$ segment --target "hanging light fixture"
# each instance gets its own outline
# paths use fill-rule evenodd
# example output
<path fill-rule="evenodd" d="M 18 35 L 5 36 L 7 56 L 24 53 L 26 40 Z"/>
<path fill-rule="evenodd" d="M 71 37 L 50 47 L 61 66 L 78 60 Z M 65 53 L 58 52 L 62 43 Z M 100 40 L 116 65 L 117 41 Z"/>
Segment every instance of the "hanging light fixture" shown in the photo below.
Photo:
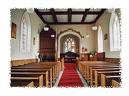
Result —
<path fill-rule="evenodd" d="M 55 35 L 51 35 L 51 37 L 55 37 Z"/>
<path fill-rule="evenodd" d="M 86 34 L 86 38 L 89 38 L 89 34 Z"/>
<path fill-rule="evenodd" d="M 93 25 L 95 26 L 92 26 L 92 30 L 95 31 L 97 30 L 97 26 Z"/>
<path fill-rule="evenodd" d="M 112 13 L 116 11 L 114 10 L 116 9 L 112 8 L 107 10 L 109 11 L 107 12 Z"/>
<path fill-rule="evenodd" d="M 49 28 L 46 24 L 44 27 L 44 31 L 48 31 L 49 29 Z"/>
<path fill-rule="evenodd" d="M 28 8 L 27 11 L 29 13 L 33 13 L 34 12 L 34 8 Z"/>

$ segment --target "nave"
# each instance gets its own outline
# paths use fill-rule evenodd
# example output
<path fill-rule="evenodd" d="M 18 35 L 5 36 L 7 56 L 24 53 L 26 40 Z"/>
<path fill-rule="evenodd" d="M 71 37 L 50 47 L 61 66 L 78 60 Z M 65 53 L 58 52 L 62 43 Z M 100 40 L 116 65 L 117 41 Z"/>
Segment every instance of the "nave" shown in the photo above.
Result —
<path fill-rule="evenodd" d="M 55 8 L 45 9 L 31 8 L 29 9 L 11 9 L 11 51 L 11 55 L 10 82 L 11 80 L 10 87 L 47 87 L 49 88 L 56 87 L 62 88 L 60 87 L 121 87 L 121 69 L 122 71 L 121 64 L 121 58 L 120 54 L 121 50 L 121 13 L 120 9 L 106 9 L 100 8 L 96 9 L 92 8 L 86 9 L 76 9 L 72 8 L 60 9 L 53 9 Z"/>

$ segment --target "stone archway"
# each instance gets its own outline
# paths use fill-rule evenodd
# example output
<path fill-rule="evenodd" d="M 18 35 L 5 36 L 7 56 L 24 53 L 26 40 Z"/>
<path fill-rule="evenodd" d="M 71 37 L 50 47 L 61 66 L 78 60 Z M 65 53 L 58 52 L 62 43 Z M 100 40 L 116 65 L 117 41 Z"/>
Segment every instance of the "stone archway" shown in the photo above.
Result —
<path fill-rule="evenodd" d="M 81 48 L 82 46 L 80 42 L 82 41 L 82 38 L 85 38 L 80 34 L 81 33 L 77 31 L 72 29 L 68 29 L 66 30 L 65 30 L 61 32 L 60 33 L 58 36 L 58 58 L 60 58 L 61 49 L 60 46 L 60 41 L 63 36 L 68 35 L 70 34 L 75 36 L 79 38 L 79 54 L 81 52 Z"/>

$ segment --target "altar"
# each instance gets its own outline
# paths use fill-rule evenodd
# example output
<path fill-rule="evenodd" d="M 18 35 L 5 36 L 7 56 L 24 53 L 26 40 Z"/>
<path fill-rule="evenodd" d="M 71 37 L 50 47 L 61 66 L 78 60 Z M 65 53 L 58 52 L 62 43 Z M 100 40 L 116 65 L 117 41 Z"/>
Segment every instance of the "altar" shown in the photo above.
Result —
<path fill-rule="evenodd" d="M 69 51 L 65 53 L 61 53 L 60 55 L 61 59 L 63 57 L 64 58 L 64 62 L 67 63 L 75 63 L 76 62 L 76 58 L 80 56 L 79 55 L 78 53 L 74 53 L 74 52 Z"/>

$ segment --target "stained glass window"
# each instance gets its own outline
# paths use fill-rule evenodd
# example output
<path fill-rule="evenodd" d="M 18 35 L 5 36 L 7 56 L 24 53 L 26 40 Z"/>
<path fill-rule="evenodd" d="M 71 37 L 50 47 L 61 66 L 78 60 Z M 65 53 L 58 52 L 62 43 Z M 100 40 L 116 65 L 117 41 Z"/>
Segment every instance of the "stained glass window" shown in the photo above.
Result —
<path fill-rule="evenodd" d="M 74 38 L 70 37 L 67 37 L 64 42 L 64 52 L 69 52 L 67 51 L 75 52 L 76 50 L 76 44 Z"/>

